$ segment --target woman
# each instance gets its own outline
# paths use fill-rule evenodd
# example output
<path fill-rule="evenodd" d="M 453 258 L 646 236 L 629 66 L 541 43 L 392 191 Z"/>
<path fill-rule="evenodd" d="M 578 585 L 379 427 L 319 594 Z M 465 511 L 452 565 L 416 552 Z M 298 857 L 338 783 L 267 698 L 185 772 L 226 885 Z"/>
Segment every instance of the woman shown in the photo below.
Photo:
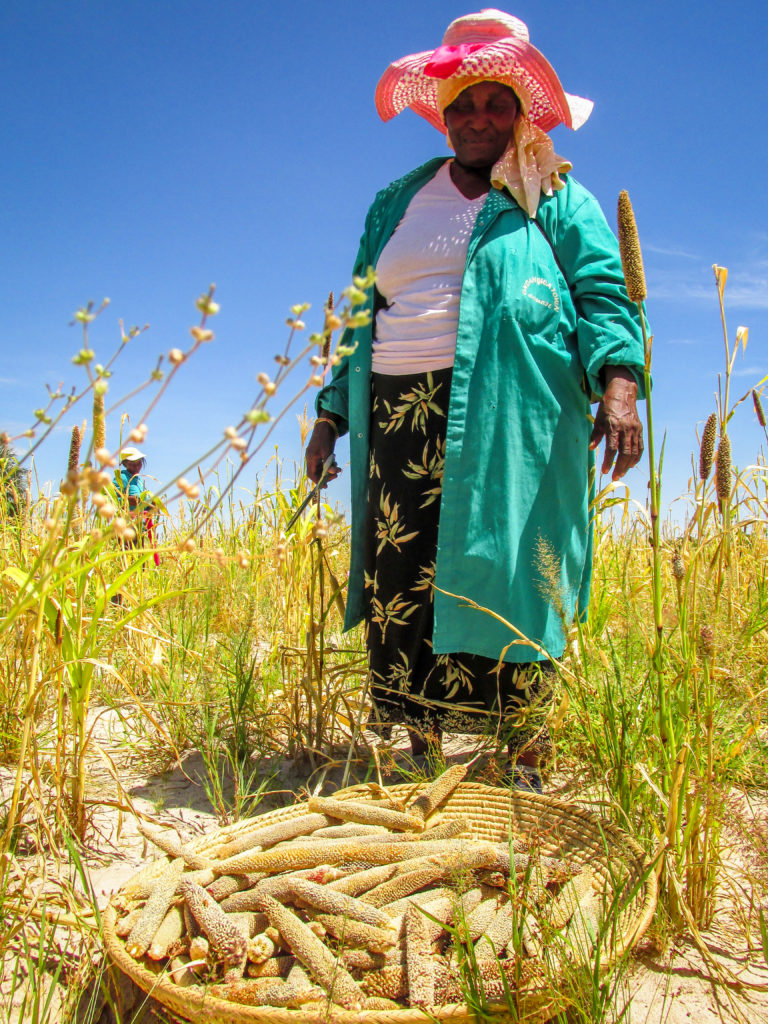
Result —
<path fill-rule="evenodd" d="M 377 110 L 386 121 L 408 105 L 446 135 L 455 156 L 430 161 L 380 192 L 369 211 L 354 273 L 375 267 L 378 280 L 367 296 L 375 319 L 343 339 L 355 350 L 339 364 L 317 400 L 318 417 L 307 450 L 308 474 L 315 482 L 339 435 L 350 431 L 352 486 L 352 552 L 345 629 L 365 619 L 372 697 L 380 721 L 406 723 L 417 755 L 444 730 L 506 733 L 514 784 L 541 791 L 538 760 L 547 747 L 546 730 L 530 731 L 529 708 L 543 698 L 553 659 L 563 654 L 568 624 L 587 609 L 591 562 L 589 502 L 593 449 L 606 436 L 603 470 L 618 480 L 642 454 L 642 429 L 636 408 L 643 358 L 638 322 L 626 295 L 616 241 L 595 199 L 573 179 L 545 133 L 560 122 L 577 129 L 591 113 L 591 102 L 565 93 L 549 62 L 529 43 L 526 25 L 502 11 L 488 10 L 454 20 L 437 50 L 412 55 L 390 65 L 376 88 Z M 601 398 L 592 427 L 589 404 L 591 391 Z"/>
<path fill-rule="evenodd" d="M 120 453 L 120 466 L 115 475 L 115 482 L 120 492 L 127 500 L 130 512 L 136 512 L 142 502 L 142 497 L 145 493 L 145 484 L 142 476 L 146 463 L 146 455 L 134 446 L 125 446 Z"/>
<path fill-rule="evenodd" d="M 120 453 L 120 465 L 115 474 L 115 483 L 119 497 L 126 501 L 137 533 L 137 540 L 124 546 L 143 545 L 144 535 L 152 543 L 154 535 L 154 523 L 151 513 L 155 506 L 151 495 L 147 492 L 142 474 L 146 465 L 146 455 L 135 446 L 125 446 Z M 159 565 L 159 556 L 156 550 L 153 556 L 155 565 Z"/>

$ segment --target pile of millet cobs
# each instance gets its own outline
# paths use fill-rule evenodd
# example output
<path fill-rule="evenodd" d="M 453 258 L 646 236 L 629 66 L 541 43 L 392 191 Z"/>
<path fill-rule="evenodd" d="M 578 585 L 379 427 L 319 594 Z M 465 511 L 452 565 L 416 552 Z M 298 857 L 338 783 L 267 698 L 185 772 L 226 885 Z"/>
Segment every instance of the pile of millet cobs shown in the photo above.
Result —
<path fill-rule="evenodd" d="M 112 900 L 118 916 L 115 930 L 130 956 L 165 971 L 178 986 L 204 986 L 210 995 L 243 1004 L 289 1008 L 336 1004 L 348 1010 L 427 1008 L 462 1002 L 468 961 L 481 980 L 486 1000 L 503 999 L 510 989 L 542 981 L 546 959 L 589 955 L 599 926 L 601 900 L 591 871 L 543 856 L 520 840 L 497 843 L 471 838 L 465 819 L 441 815 L 440 806 L 464 777 L 465 767 L 454 765 L 405 805 L 382 790 L 377 799 L 310 798 L 306 812 L 274 824 L 260 824 L 200 853 L 186 849 L 172 832 L 141 831 L 170 857 L 160 875 L 152 865 L 133 878 Z"/>

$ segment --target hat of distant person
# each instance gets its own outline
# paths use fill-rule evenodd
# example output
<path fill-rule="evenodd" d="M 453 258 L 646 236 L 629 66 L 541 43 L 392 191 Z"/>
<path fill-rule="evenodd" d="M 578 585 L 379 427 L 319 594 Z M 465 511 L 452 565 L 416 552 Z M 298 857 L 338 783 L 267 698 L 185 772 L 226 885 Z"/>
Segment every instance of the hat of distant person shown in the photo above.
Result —
<path fill-rule="evenodd" d="M 120 450 L 120 461 L 138 461 L 146 458 L 145 454 L 137 448 L 133 446 L 126 446 Z"/>

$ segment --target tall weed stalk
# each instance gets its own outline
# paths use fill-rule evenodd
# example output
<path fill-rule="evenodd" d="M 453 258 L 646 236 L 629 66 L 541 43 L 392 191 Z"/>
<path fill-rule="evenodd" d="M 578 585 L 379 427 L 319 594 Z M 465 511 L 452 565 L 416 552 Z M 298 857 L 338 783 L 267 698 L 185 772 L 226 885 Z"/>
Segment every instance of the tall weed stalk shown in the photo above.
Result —
<path fill-rule="evenodd" d="M 745 537 L 734 530 L 734 514 L 740 505 L 739 486 L 743 478 L 731 468 L 727 426 L 736 408 L 750 392 L 730 408 L 730 383 L 737 351 L 746 344 L 747 330 L 739 327 L 733 347 L 726 341 L 725 385 L 719 391 L 717 420 L 720 435 L 714 483 L 707 484 L 705 472 L 696 484 L 695 514 L 679 539 L 664 538 L 660 518 L 662 460 L 656 458 L 651 383 L 653 339 L 647 331 L 644 307 L 646 291 L 639 240 L 629 197 L 623 192 L 619 202 L 619 239 L 629 296 L 637 305 L 643 336 L 650 490 L 647 543 L 630 548 L 598 531 L 596 550 L 598 575 L 604 554 L 624 551 L 621 572 L 610 571 L 610 584 L 616 594 L 612 626 L 599 612 L 578 635 L 579 654 L 572 697 L 585 713 L 584 737 L 593 751 L 611 800 L 624 822 L 654 840 L 656 869 L 664 884 L 667 910 L 674 925 L 709 923 L 713 914 L 720 838 L 719 814 L 731 764 L 761 720 L 760 700 L 748 702 L 748 730 L 735 745 L 727 738 L 734 725 L 734 712 L 717 692 L 716 678 L 724 670 L 717 656 L 727 645 L 717 642 L 718 628 L 734 629 L 733 579 L 738 578 L 739 553 L 745 549 Z M 758 501 L 751 540 L 764 550 L 766 506 Z M 597 687 L 604 713 L 598 724 L 586 705 Z M 724 333 L 723 294 L 727 270 L 714 268 Z M 700 464 L 708 462 L 704 445 L 713 446 L 711 420 L 705 433 Z M 724 619 L 719 617 L 721 594 L 729 594 Z M 650 617 L 651 628 L 643 631 L 642 622 Z M 609 600 L 604 589 L 596 600 Z"/>
<path fill-rule="evenodd" d="M 56 793 L 53 827 L 84 841 L 88 827 L 85 797 L 88 759 L 93 755 L 93 723 L 90 712 L 95 686 L 100 699 L 130 704 L 173 749 L 174 758 L 192 737 L 175 729 L 179 698 L 189 705 L 191 695 L 173 683 L 175 662 L 188 683 L 185 663 L 201 674 L 214 662 L 204 634 L 184 635 L 179 644 L 171 629 L 163 630 L 158 612 L 199 605 L 199 594 L 210 594 L 216 575 L 225 575 L 238 591 L 255 555 L 259 574 L 266 546 L 260 519 L 252 517 L 250 530 L 239 519 L 242 545 L 223 526 L 236 482 L 264 449 L 275 426 L 296 399 L 318 387 L 345 350 L 340 344 L 330 352 L 333 333 L 358 324 L 369 314 L 353 308 L 362 280 L 346 291 L 335 310 L 326 311 L 323 331 L 310 336 L 297 355 L 291 351 L 305 327 L 301 317 L 307 306 L 292 307 L 288 339 L 273 376 L 263 372 L 258 375 L 259 392 L 236 426 L 227 428 L 195 467 L 203 485 L 208 477 L 216 483 L 201 502 L 201 485 L 189 482 L 190 468 L 180 471 L 154 503 L 164 513 L 175 501 L 179 518 L 166 520 L 163 541 L 154 543 L 163 569 L 155 572 L 140 516 L 133 515 L 111 478 L 120 445 L 107 446 L 110 419 L 149 390 L 150 398 L 125 439 L 122 435 L 127 413 L 120 416 L 120 441 L 143 444 L 153 409 L 186 362 L 215 337 L 209 323 L 218 310 L 212 288 L 197 301 L 200 322 L 191 328 L 192 343 L 186 352 L 175 348 L 159 360 L 143 385 L 109 405 L 103 401 L 114 383 L 114 364 L 137 332 L 121 332 L 119 348 L 106 363 L 97 363 L 91 337 L 95 319 L 106 307 L 84 306 L 74 317 L 82 326 L 83 342 L 73 361 L 86 375 L 84 388 L 53 392 L 24 435 L 31 440 L 29 452 L 17 460 L 22 468 L 43 443 L 52 443 L 52 431 L 89 395 L 93 400 L 94 424 L 89 438 L 77 428 L 77 446 L 70 445 L 66 472 L 55 499 L 38 499 L 25 521 L 6 503 L 3 510 L 0 585 L 4 614 L 0 624 L 0 647 L 13 656 L 3 682 L 16 716 L 7 723 L 5 754 L 15 758 L 14 782 L 0 821 L 0 850 L 7 854 L 15 845 L 33 807 L 47 807 L 48 778 Z M 257 676 L 251 651 L 236 659 L 224 703 L 232 729 L 234 761 L 244 764 L 248 714 Z M 168 695 L 177 707 L 165 714 L 163 684 L 176 686 Z M 234 468 L 221 486 L 221 470 L 229 459 Z M 289 391 L 308 359 L 310 371 Z M 277 394 L 285 396 L 285 406 L 273 414 Z M 311 693 L 320 681 L 314 676 L 307 683 Z M 186 615 L 175 618 L 184 634 Z"/>

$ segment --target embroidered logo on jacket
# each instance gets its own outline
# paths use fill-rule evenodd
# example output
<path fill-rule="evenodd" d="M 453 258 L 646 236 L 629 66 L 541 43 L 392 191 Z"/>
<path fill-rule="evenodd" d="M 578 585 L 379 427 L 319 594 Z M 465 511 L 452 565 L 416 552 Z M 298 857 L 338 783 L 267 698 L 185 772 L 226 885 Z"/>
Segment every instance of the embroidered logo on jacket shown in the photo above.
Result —
<path fill-rule="evenodd" d="M 540 277 L 530 277 L 525 282 L 523 288 L 523 295 L 537 303 L 558 312 L 560 308 L 560 298 L 557 289 L 548 281 Z M 548 296 L 551 296 L 551 300 L 542 296 L 542 290 L 546 290 Z"/>

